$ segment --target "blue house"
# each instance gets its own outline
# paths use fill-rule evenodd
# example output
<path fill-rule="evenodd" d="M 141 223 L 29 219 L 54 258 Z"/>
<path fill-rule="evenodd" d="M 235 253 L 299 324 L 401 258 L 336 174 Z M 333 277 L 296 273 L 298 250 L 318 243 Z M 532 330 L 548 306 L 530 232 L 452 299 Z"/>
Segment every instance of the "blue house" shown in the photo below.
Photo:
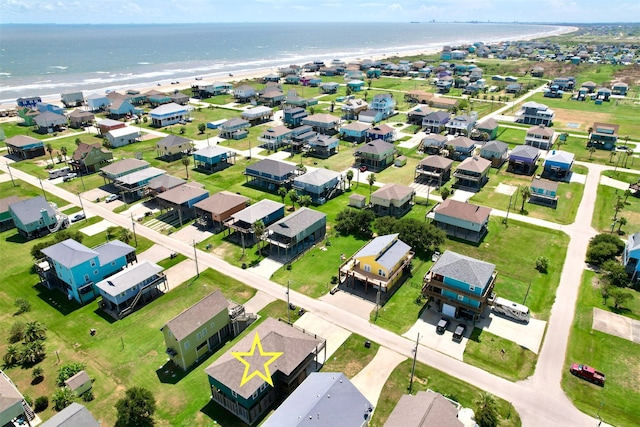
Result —
<path fill-rule="evenodd" d="M 235 157 L 235 152 L 223 148 L 219 146 L 207 146 L 193 153 L 195 168 L 198 169 L 210 172 L 221 170 L 233 164 Z"/>
<path fill-rule="evenodd" d="M 335 154 L 339 151 L 340 140 L 334 136 L 320 134 L 316 134 L 313 138 L 307 139 L 304 148 L 310 156 L 312 156 L 325 159 Z"/>
<path fill-rule="evenodd" d="M 542 176 L 554 180 L 564 180 L 570 177 L 570 174 L 575 154 L 559 150 L 553 150 L 546 158 L 544 162 L 544 168 Z"/>
<path fill-rule="evenodd" d="M 384 119 L 383 112 L 371 109 L 367 109 L 360 112 L 357 117 L 357 120 L 364 123 L 378 123 Z"/>
<path fill-rule="evenodd" d="M 364 81 L 355 79 L 348 82 L 347 83 L 347 88 L 351 90 L 353 92 L 359 92 L 363 90 L 365 86 L 365 82 Z"/>
<path fill-rule="evenodd" d="M 613 150 L 618 140 L 618 135 L 619 125 L 603 123 L 594 123 L 594 124 L 587 143 L 587 148 L 592 146 L 599 149 L 609 150 Z"/>
<path fill-rule="evenodd" d="M 492 294 L 497 274 L 494 264 L 472 258 L 450 251 L 445 251 L 425 275 L 423 281 L 422 294 L 433 301 L 438 309 L 445 315 L 454 318 L 460 317 L 474 321 L 478 320 L 484 310 L 489 304 Z"/>
<path fill-rule="evenodd" d="M 20 107 L 25 108 L 35 108 L 38 103 L 42 102 L 42 101 L 41 97 L 37 96 L 33 97 L 23 97 L 19 98 L 15 101 L 19 108 Z"/>
<path fill-rule="evenodd" d="M 469 136 L 476 123 L 477 115 L 473 114 L 471 116 L 467 115 L 461 115 L 450 118 L 446 124 L 445 123 L 445 128 L 449 134 L 456 134 L 460 135 Z"/>
<path fill-rule="evenodd" d="M 317 87 L 322 84 L 322 79 L 318 77 L 313 77 L 309 79 L 309 86 L 313 87 Z"/>
<path fill-rule="evenodd" d="M 128 194 L 132 200 L 145 196 L 149 182 L 153 179 L 165 174 L 167 172 L 162 169 L 154 167 L 148 167 L 122 176 L 114 180 L 113 184 L 123 196 L 125 202 Z"/>
<path fill-rule="evenodd" d="M 369 108 L 373 110 L 382 112 L 383 120 L 393 115 L 396 103 L 394 98 L 392 94 L 388 93 L 384 93 L 375 95 L 370 103 Z"/>
<path fill-rule="evenodd" d="M 324 82 L 319 85 L 320 89 L 321 89 L 322 93 L 328 94 L 332 94 L 336 93 L 339 87 L 339 84 L 335 82 Z"/>
<path fill-rule="evenodd" d="M 121 319 L 132 312 L 137 308 L 151 301 L 161 294 L 160 288 L 161 284 L 166 292 L 167 289 L 167 277 L 162 273 L 163 268 L 152 262 L 145 260 L 136 265 L 126 268 L 107 278 L 96 283 L 96 287 L 102 299 L 98 304 L 101 309 L 116 319 Z"/>
<path fill-rule="evenodd" d="M 475 147 L 476 142 L 465 136 L 459 136 L 449 141 L 447 144 L 454 147 L 455 152 L 449 154 L 454 156 L 456 160 L 463 160 L 469 157 L 473 154 Z"/>
<path fill-rule="evenodd" d="M 374 140 L 378 139 L 382 140 L 386 142 L 393 142 L 396 136 L 396 132 L 394 128 L 386 124 L 382 124 L 366 130 L 365 137 L 369 140 Z"/>
<path fill-rule="evenodd" d="M 368 124 L 359 122 L 354 122 L 350 123 L 340 126 L 340 134 L 341 138 L 348 141 L 357 142 L 363 142 L 366 137 L 366 131 L 372 127 Z"/>
<path fill-rule="evenodd" d="M 293 188 L 297 191 L 299 195 L 309 195 L 313 203 L 320 205 L 325 203 L 325 202 L 341 192 L 343 182 L 340 173 L 328 169 L 320 168 L 296 177 L 293 182 Z"/>
<path fill-rule="evenodd" d="M 626 96 L 629 86 L 627 83 L 621 82 L 614 82 L 612 85 L 612 94 L 615 95 Z"/>
<path fill-rule="evenodd" d="M 540 150 L 536 147 L 525 145 L 518 145 L 509 153 L 507 172 L 518 174 L 530 175 L 534 173 L 540 154 Z"/>
<path fill-rule="evenodd" d="M 555 114 L 553 110 L 549 109 L 546 105 L 537 103 L 532 101 L 528 101 L 522 105 L 520 110 L 515 114 L 517 122 L 526 124 L 550 126 L 553 124 L 553 119 Z"/>
<path fill-rule="evenodd" d="M 172 125 L 184 120 L 188 114 L 188 107 L 172 102 L 157 107 L 150 111 L 149 114 L 153 126 L 158 127 L 162 127 Z"/>
<path fill-rule="evenodd" d="M 64 109 L 56 105 L 48 103 L 40 102 L 35 106 L 37 110 L 42 113 L 47 112 L 51 112 L 60 115 L 64 114 Z"/>
<path fill-rule="evenodd" d="M 58 230 L 67 227 L 69 223 L 67 216 L 59 212 L 54 204 L 50 203 L 42 196 L 32 198 L 16 202 L 9 205 L 8 211 L 20 235 L 28 239 L 36 238 Z"/>
<path fill-rule="evenodd" d="M 282 186 L 289 188 L 296 175 L 297 166 L 292 164 L 266 158 L 251 165 L 247 166 L 244 173 L 247 178 L 247 183 L 266 189 L 273 192 Z"/>
<path fill-rule="evenodd" d="M 622 261 L 627 273 L 631 278 L 632 281 L 637 281 L 640 271 L 640 231 L 628 237 L 623 254 Z"/>
<path fill-rule="evenodd" d="M 41 278 L 41 282 L 50 289 L 58 288 L 67 294 L 69 298 L 83 304 L 99 295 L 94 284 L 114 274 L 129 264 L 137 260 L 134 248 L 116 239 L 91 249 L 72 239 L 68 239 L 41 250 L 45 257 L 36 264 L 36 269 Z"/>
<path fill-rule="evenodd" d="M 252 245 L 258 240 L 255 234 L 254 226 L 256 222 L 261 221 L 264 226 L 268 226 L 278 220 L 284 217 L 285 211 L 285 205 L 268 199 L 264 199 L 233 214 L 224 221 L 224 226 L 228 228 L 230 234 L 234 232 L 240 236 L 237 240 L 241 242 L 243 246 L 248 245 Z"/>
<path fill-rule="evenodd" d="M 558 188 L 559 184 L 557 181 L 553 181 L 538 177 L 534 177 L 530 187 L 531 194 L 529 200 L 530 203 L 540 204 L 553 207 L 554 209 L 557 207 L 558 197 Z"/>
<path fill-rule="evenodd" d="M 422 125 L 426 132 L 439 133 L 443 131 L 451 116 L 448 112 L 444 111 L 433 111 L 426 115 L 423 120 Z"/>
<path fill-rule="evenodd" d="M 96 94 L 91 94 L 86 97 L 86 101 L 88 106 L 91 111 L 97 111 L 109 106 L 110 102 L 106 95 Z"/>
<path fill-rule="evenodd" d="M 128 115 L 132 115 L 139 111 L 128 99 L 124 99 L 116 99 L 109 105 L 108 109 L 109 115 L 113 118 L 119 118 Z"/>
<path fill-rule="evenodd" d="M 251 125 L 249 121 L 236 117 L 225 122 L 219 126 L 220 131 L 219 136 L 222 138 L 238 140 L 248 137 L 248 129 Z"/>
<path fill-rule="evenodd" d="M 285 108 L 284 113 L 283 120 L 284 124 L 290 127 L 297 127 L 302 124 L 302 120 L 308 116 L 307 112 L 304 108 L 300 107 L 292 107 L 290 108 Z"/>

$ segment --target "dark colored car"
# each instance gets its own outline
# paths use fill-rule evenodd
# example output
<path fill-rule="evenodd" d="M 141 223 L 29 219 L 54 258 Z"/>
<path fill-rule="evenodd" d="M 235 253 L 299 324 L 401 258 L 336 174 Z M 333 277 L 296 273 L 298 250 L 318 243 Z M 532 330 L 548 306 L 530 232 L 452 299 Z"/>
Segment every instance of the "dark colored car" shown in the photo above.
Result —
<path fill-rule="evenodd" d="M 456 328 L 453 335 L 453 340 L 458 342 L 462 341 L 462 339 L 464 336 L 466 329 L 466 324 L 460 323 Z"/>
<path fill-rule="evenodd" d="M 361 166 L 359 170 L 362 172 L 363 172 L 367 171 L 368 167 L 366 165 L 362 165 L 364 166 Z"/>
<path fill-rule="evenodd" d="M 436 332 L 440 334 L 443 334 L 447 329 L 450 323 L 450 320 L 444 317 L 440 319 L 436 327 Z"/>

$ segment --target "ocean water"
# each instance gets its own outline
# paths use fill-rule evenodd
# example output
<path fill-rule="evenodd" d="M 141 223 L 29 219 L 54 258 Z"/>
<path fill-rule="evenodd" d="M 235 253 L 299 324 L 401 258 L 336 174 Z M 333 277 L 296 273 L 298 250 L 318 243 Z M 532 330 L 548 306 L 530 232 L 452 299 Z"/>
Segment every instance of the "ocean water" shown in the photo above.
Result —
<path fill-rule="evenodd" d="M 266 69 L 318 60 L 355 57 L 367 58 L 412 51 L 438 49 L 447 44 L 514 40 L 551 33 L 560 30 L 560 26 L 504 24 L 417 23 L 221 23 L 215 24 L 128 25 L 0 25 L 0 102 L 12 102 L 20 96 L 56 96 L 61 93 L 83 90 L 85 94 L 148 85 L 155 82 L 166 82 L 203 76 L 209 79 L 222 78 L 231 73 L 239 74 L 255 69 Z"/>

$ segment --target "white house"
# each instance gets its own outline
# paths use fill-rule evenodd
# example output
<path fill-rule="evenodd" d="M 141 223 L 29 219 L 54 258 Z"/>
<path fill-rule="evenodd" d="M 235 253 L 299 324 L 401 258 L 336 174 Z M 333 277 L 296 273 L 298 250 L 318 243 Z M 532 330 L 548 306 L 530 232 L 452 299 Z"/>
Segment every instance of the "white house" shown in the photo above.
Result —
<path fill-rule="evenodd" d="M 106 133 L 105 135 L 111 148 L 119 147 L 130 144 L 136 142 L 141 135 L 139 128 L 129 127 L 124 127 L 117 129 L 113 129 Z"/>
<path fill-rule="evenodd" d="M 153 125 L 157 127 L 162 127 L 174 124 L 184 120 L 187 116 L 188 110 L 187 106 L 180 105 L 172 102 L 167 104 L 160 105 L 149 112 Z"/>

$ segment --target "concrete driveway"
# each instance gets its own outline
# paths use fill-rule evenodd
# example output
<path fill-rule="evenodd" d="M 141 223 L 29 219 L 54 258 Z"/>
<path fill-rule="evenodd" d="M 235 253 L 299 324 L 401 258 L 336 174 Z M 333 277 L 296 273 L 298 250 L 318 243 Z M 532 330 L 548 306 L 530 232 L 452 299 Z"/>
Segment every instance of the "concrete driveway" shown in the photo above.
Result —
<path fill-rule="evenodd" d="M 606 311 L 598 308 L 593 308 L 593 315 L 592 328 L 596 330 L 628 340 L 633 342 L 640 343 L 640 321 L 635 320 L 630 318 Z"/>
<path fill-rule="evenodd" d="M 406 357 L 385 347 L 381 346 L 375 356 L 368 365 L 363 368 L 351 381 L 367 399 L 371 403 L 376 406 L 383 387 L 390 374 Z"/>
<path fill-rule="evenodd" d="M 181 285 L 183 283 L 188 281 L 196 275 L 196 268 L 195 261 L 191 259 L 186 259 L 178 264 L 164 271 L 167 278 L 169 290 L 170 291 Z M 200 266 L 201 271 L 206 267 Z M 213 286 L 212 289 L 216 289 Z"/>
<path fill-rule="evenodd" d="M 256 264 L 247 269 L 258 275 L 267 279 L 268 279 L 278 270 L 284 265 L 284 263 L 275 259 L 272 257 L 267 257 L 262 259 Z"/>
<path fill-rule="evenodd" d="M 460 323 L 452 319 L 447 331 L 441 335 L 436 333 L 435 328 L 442 315 L 432 310 L 425 310 L 418 320 L 414 324 L 403 336 L 411 340 L 415 341 L 419 332 L 420 336 L 419 343 L 425 346 L 459 360 L 463 361 L 463 354 L 470 334 L 473 328 L 468 326 L 464 336 L 461 342 L 457 342 L 453 341 L 453 332 L 456 326 Z"/>
<path fill-rule="evenodd" d="M 294 325 L 308 332 L 323 338 L 326 340 L 326 358 L 323 350 L 318 356 L 318 361 L 323 364 L 330 359 L 333 354 L 344 342 L 352 333 L 340 327 L 309 312 L 306 312 L 303 316 L 294 323 Z"/>
<path fill-rule="evenodd" d="M 92 236 L 102 232 L 106 231 L 107 228 L 115 226 L 115 224 L 107 220 L 103 220 L 95 224 L 83 228 L 79 231 L 89 236 Z"/>
<path fill-rule="evenodd" d="M 173 234 L 173 237 L 185 243 L 193 245 L 194 240 L 197 243 L 201 242 L 209 237 L 213 235 L 213 233 L 209 231 L 200 229 L 196 226 L 192 224 L 181 229 Z"/>
<path fill-rule="evenodd" d="M 367 300 L 343 291 L 339 291 L 332 295 L 329 292 L 318 299 L 336 307 L 341 308 L 355 315 L 369 321 L 371 312 L 375 308 L 375 304 Z"/>
<path fill-rule="evenodd" d="M 526 324 L 510 320 L 509 319 L 495 314 L 491 312 L 488 317 L 482 318 L 475 326 L 493 334 L 516 343 L 530 350 L 538 355 L 544 334 L 547 322 L 533 318 Z"/>
<path fill-rule="evenodd" d="M 145 251 L 137 255 L 138 260 L 147 260 L 151 262 L 156 263 L 164 259 L 169 258 L 172 252 L 169 248 L 156 244 L 155 244 Z"/>
<path fill-rule="evenodd" d="M 257 291 L 255 295 L 245 303 L 243 304 L 246 313 L 251 313 L 256 314 L 266 306 L 270 303 L 276 300 L 273 296 L 267 294 L 261 291 Z"/>

